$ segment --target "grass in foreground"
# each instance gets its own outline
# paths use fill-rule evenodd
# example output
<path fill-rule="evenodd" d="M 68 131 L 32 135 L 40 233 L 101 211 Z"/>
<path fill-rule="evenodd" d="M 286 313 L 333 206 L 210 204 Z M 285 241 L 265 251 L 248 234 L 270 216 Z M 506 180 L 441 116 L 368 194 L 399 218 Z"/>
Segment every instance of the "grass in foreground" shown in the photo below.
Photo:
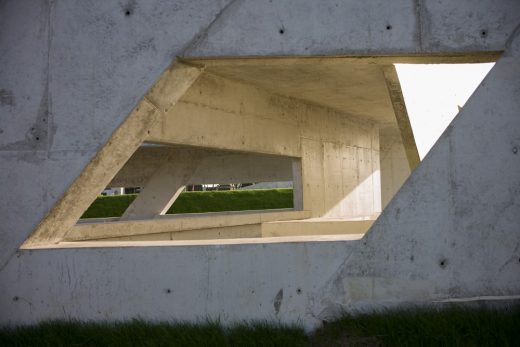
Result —
<path fill-rule="evenodd" d="M 325 325 L 317 331 L 311 339 L 314 346 L 520 346 L 520 310 L 482 310 L 454 308 L 439 311 L 425 310 L 406 310 L 385 312 L 354 316 L 348 315 L 334 322 Z"/>
<path fill-rule="evenodd" d="M 0 346 L 289 346 L 475 346 L 520 346 L 520 310 L 505 311 L 450 309 L 441 311 L 397 311 L 355 316 L 347 315 L 337 321 L 326 324 L 310 336 L 306 336 L 302 328 L 291 326 L 275 325 L 264 323 L 244 324 L 225 329 L 219 323 L 189 324 L 150 323 L 136 320 L 131 322 L 110 324 L 69 322 L 49 322 L 30 327 L 6 328 L 0 329 Z"/>
<path fill-rule="evenodd" d="M 35 326 L 0 330 L 0 346 L 47 346 L 51 347 L 70 346 L 187 346 L 284 346 L 307 346 L 307 337 L 301 328 L 295 327 L 270 325 L 263 323 L 238 325 L 228 329 L 223 328 L 220 324 L 212 322 L 201 324 L 192 324 L 180 323 L 176 324 L 162 323 L 149 323 L 138 320 L 129 322 L 112 324 L 108 323 L 48 322 Z"/>
<path fill-rule="evenodd" d="M 293 193 L 292 189 L 268 189 L 266 190 L 246 190 L 191 192 L 185 192 L 180 195 L 166 214 L 194 213 L 253 210 L 271 209 L 293 208 Z M 117 217 L 121 216 L 137 195 L 133 194 L 113 196 L 101 196 L 96 199 L 83 215 L 81 218 L 98 218 Z"/>

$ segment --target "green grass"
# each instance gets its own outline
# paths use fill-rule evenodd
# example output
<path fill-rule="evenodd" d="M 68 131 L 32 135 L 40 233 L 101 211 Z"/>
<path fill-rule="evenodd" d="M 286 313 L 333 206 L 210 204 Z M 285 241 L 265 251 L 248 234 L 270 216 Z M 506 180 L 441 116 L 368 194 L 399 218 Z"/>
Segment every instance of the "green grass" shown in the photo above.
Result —
<path fill-rule="evenodd" d="M 193 213 L 212 212 L 231 211 L 254 210 L 270 209 L 289 208 L 293 208 L 293 194 L 292 189 L 270 189 L 266 190 L 245 190 L 223 191 L 193 192 L 182 193 L 175 202 L 167 213 Z"/>
<path fill-rule="evenodd" d="M 233 211 L 292 208 L 293 206 L 293 194 L 292 189 L 268 189 L 266 190 L 245 190 L 223 191 L 189 192 L 182 193 L 177 199 L 167 213 L 170 214 Z M 117 217 L 121 216 L 137 195 L 131 195 L 109 196 L 102 196 L 98 197 L 82 216 L 82 218 L 98 218 Z"/>
<path fill-rule="evenodd" d="M 482 310 L 453 308 L 439 311 L 425 310 L 405 310 L 375 313 L 355 316 L 347 315 L 337 321 L 324 325 L 312 338 L 313 346 L 342 346 L 341 342 L 350 341 L 349 346 L 381 345 L 386 346 L 520 346 L 520 310 Z"/>
<path fill-rule="evenodd" d="M 135 320 L 130 322 L 120 323 L 96 323 L 62 322 L 58 321 L 42 323 L 35 326 L 0 329 L 0 346 L 6 347 L 15 346 L 47 346 L 51 347 L 70 346 L 196 346 L 276 346 L 298 347 L 307 345 L 307 338 L 302 328 L 262 323 L 237 325 L 227 329 L 214 322 L 199 324 L 192 324 L 180 323 L 176 324 L 162 323 L 148 323 L 144 321 Z"/>
<path fill-rule="evenodd" d="M 116 217 L 120 217 L 137 196 L 136 194 L 127 194 L 129 195 L 111 196 L 99 196 L 84 213 L 81 218 L 99 218 Z"/>
<path fill-rule="evenodd" d="M 243 324 L 225 328 L 215 322 L 207 322 L 199 324 L 173 323 L 150 323 L 138 320 L 122 323 L 47 322 L 35 326 L 8 328 L 0 328 L 0 346 L 289 346 L 427 346 L 520 346 L 520 310 L 508 310 L 510 311 L 454 309 L 438 311 L 403 310 L 353 316 L 347 315 L 337 321 L 326 324 L 309 337 L 301 327 L 265 323 Z"/>

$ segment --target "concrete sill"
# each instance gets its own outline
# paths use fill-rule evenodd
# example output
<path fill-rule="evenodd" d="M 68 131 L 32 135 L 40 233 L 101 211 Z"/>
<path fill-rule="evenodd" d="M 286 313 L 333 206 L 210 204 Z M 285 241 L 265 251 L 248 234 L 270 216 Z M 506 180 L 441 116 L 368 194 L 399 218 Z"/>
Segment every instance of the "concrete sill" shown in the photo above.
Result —
<path fill-rule="evenodd" d="M 177 232 L 248 225 L 261 224 L 265 222 L 304 219 L 310 217 L 310 211 L 295 211 L 292 209 L 248 211 L 174 215 L 161 216 L 157 218 L 148 220 L 140 220 L 124 221 L 111 219 L 98 219 L 79 223 L 71 229 L 64 239 L 64 241 L 82 241 L 109 238 L 156 234 L 162 233 Z"/>
<path fill-rule="evenodd" d="M 272 244 L 320 242 L 354 242 L 363 238 L 364 234 L 349 234 L 345 235 L 324 235 L 302 236 L 275 237 L 255 238 L 226 239 L 210 240 L 182 240 L 160 241 L 92 241 L 70 242 L 61 242 L 57 244 L 41 245 L 28 248 L 29 249 L 58 249 L 81 248 L 119 248 L 142 247 L 164 247 L 209 246 L 253 245 Z"/>

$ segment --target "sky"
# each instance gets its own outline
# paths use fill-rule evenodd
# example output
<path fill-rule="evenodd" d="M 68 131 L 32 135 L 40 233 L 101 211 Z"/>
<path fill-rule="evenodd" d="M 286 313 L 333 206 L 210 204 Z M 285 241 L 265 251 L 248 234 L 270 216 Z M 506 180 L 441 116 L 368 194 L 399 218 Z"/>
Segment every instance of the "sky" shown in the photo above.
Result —
<path fill-rule="evenodd" d="M 458 106 L 462 107 L 495 63 L 486 63 L 484 64 L 396 64 L 396 66 L 413 132 L 421 160 L 425 156 L 458 112 Z"/>

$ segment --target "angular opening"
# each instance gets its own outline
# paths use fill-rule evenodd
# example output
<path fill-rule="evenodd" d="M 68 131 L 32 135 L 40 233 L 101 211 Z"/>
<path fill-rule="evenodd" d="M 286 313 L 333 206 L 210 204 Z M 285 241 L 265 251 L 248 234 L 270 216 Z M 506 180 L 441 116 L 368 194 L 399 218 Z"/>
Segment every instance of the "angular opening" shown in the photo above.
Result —
<path fill-rule="evenodd" d="M 111 179 L 104 196 L 97 199 L 60 241 L 124 241 L 193 240 L 338 235 L 349 239 L 363 237 L 456 113 L 492 66 L 487 64 L 479 73 L 460 65 L 449 65 L 442 80 L 438 65 L 424 67 L 420 62 L 461 62 L 463 58 L 346 57 L 342 58 L 225 59 L 192 59 L 189 63 L 205 69 L 173 106 L 165 109 L 155 126 L 144 130 L 143 143 Z M 458 97 L 448 113 L 433 108 L 447 102 L 446 90 Z M 99 213 L 100 206 L 111 201 L 118 202 L 108 207 L 108 213 Z M 428 79 L 428 74 L 443 82 L 436 84 Z M 458 83 L 463 81 L 466 89 L 460 92 Z M 414 65 L 393 65 L 400 62 L 410 62 Z"/>
<path fill-rule="evenodd" d="M 402 88 L 406 105 L 420 158 L 423 159 L 454 118 L 463 108 L 466 102 L 494 65 L 494 63 L 477 63 L 473 64 L 395 64 Z"/>
<path fill-rule="evenodd" d="M 294 208 L 293 180 L 293 170 L 298 169 L 300 160 L 296 158 L 219 150 L 186 146 L 143 144 L 114 178 L 110 184 L 83 214 L 79 222 L 86 222 L 94 218 L 112 218 L 104 221 L 149 219 L 161 216 L 197 213 L 251 211 Z"/>
<path fill-rule="evenodd" d="M 472 64 L 395 64 L 396 69 L 403 95 L 406 108 L 418 154 L 421 160 L 423 159 L 458 113 L 462 110 L 465 103 L 491 69 L 495 63 L 474 63 Z M 380 133 L 381 157 L 382 204 L 384 208 L 401 187 L 413 170 L 409 167 L 402 133 L 386 129 Z"/>
<path fill-rule="evenodd" d="M 301 176 L 301 160 L 294 157 L 224 150 L 212 148 L 181 145 L 169 145 L 145 142 L 132 156 L 112 180 L 104 193 L 116 193 L 99 196 L 91 205 L 68 235 L 66 240 L 84 241 L 109 240 L 156 240 L 245 237 L 261 237 L 260 222 L 309 217 L 307 213 L 301 210 L 301 199 L 298 195 L 300 182 L 293 179 Z"/>

